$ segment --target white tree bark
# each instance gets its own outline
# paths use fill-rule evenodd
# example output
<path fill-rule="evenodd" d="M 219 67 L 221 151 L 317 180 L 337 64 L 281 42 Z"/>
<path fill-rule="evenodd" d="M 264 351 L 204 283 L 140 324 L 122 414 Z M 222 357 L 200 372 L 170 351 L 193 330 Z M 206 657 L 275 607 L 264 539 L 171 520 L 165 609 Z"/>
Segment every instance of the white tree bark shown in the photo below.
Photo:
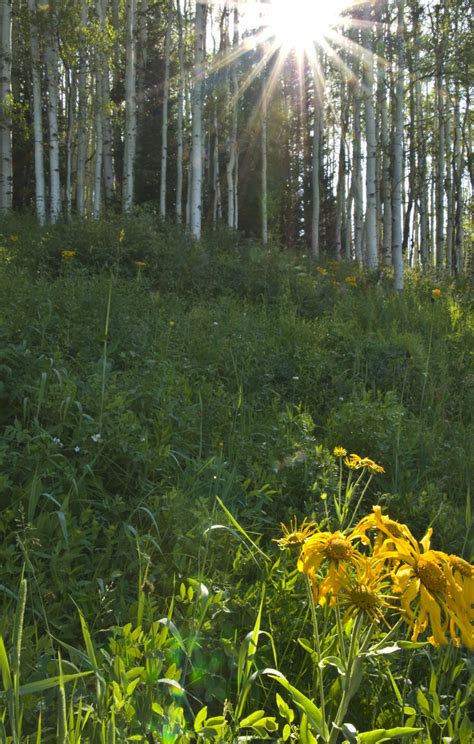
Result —
<path fill-rule="evenodd" d="M 375 270 L 378 266 L 377 223 L 376 180 L 376 152 L 377 148 L 375 120 L 375 113 L 373 97 L 374 81 L 373 61 L 372 52 L 373 47 L 371 30 L 366 34 L 367 46 L 370 54 L 365 63 L 365 73 L 364 77 L 365 85 L 365 123 L 366 145 L 367 152 L 366 157 L 366 215 L 365 219 L 366 241 L 366 256 L 368 269 Z"/>
<path fill-rule="evenodd" d="M 177 156 L 176 205 L 175 209 L 176 213 L 176 220 L 179 225 L 182 222 L 183 180 L 183 159 L 184 149 L 183 134 L 184 112 L 185 86 L 184 44 L 183 31 L 183 20 L 180 3 L 180 0 L 176 0 L 177 14 L 178 40 L 178 58 L 179 62 L 178 85 L 177 116 Z"/>
<path fill-rule="evenodd" d="M 11 78 L 12 64 L 12 0 L 0 0 L 0 213 L 7 212 L 12 209 L 13 185 L 12 133 L 12 122 L 11 118 L 12 100 Z"/>
<path fill-rule="evenodd" d="M 134 195 L 135 165 L 137 123 L 136 100 L 136 41 L 135 37 L 136 29 L 136 0 L 127 0 L 126 9 L 126 59 L 125 82 L 125 122 L 124 145 L 123 185 L 122 207 L 125 214 L 133 208 Z"/>
<path fill-rule="evenodd" d="M 58 108 L 59 103 L 58 96 L 59 85 L 57 40 L 55 36 L 54 19 L 50 18 L 50 24 L 46 33 L 45 48 L 45 54 L 48 100 L 49 148 L 50 188 L 50 218 L 53 223 L 58 220 L 61 210 L 60 171 L 59 141 Z"/>
<path fill-rule="evenodd" d="M 76 84 L 75 70 L 67 70 L 67 100 L 68 104 L 67 111 L 68 119 L 67 124 L 66 147 L 66 212 L 69 220 L 72 212 L 72 190 L 73 168 L 73 153 L 75 129 Z"/>
<path fill-rule="evenodd" d="M 30 15 L 30 49 L 31 55 L 33 124 L 34 151 L 35 173 L 35 193 L 36 211 L 38 219 L 42 226 L 46 220 L 46 196 L 44 166 L 43 139 L 42 110 L 41 83 L 41 66 L 38 33 L 35 16 L 36 12 L 36 4 L 35 0 L 28 0 L 28 7 Z"/>
<path fill-rule="evenodd" d="M 202 1 L 198 0 L 195 13 L 195 54 L 194 77 L 192 96 L 192 144 L 191 165 L 192 169 L 191 184 L 190 226 L 192 235 L 199 240 L 201 235 L 202 207 L 202 83 L 204 72 L 205 48 L 206 20 L 206 13 L 207 7 Z"/>
<path fill-rule="evenodd" d="M 361 116 L 361 101 L 359 91 L 353 86 L 353 160 L 352 183 L 351 187 L 354 201 L 354 243 L 355 257 L 359 265 L 363 265 L 364 261 L 363 252 L 363 230 L 364 226 L 363 217 L 363 191 L 362 168 Z"/>
<path fill-rule="evenodd" d="M 160 179 L 160 217 L 166 218 L 166 196 L 167 174 L 168 148 L 168 110 L 169 98 L 170 76 L 170 56 L 172 18 L 173 14 L 171 1 L 168 9 L 165 39 L 165 47 L 164 51 L 165 63 L 165 68 L 163 86 L 162 126 L 161 166 Z"/>
<path fill-rule="evenodd" d="M 403 259 L 402 246 L 403 237 L 402 232 L 402 181 L 403 159 L 404 85 L 404 0 L 397 0 L 397 60 L 396 79 L 394 95 L 394 125 L 392 181 L 392 255 L 394 270 L 394 286 L 396 290 L 402 290 L 404 286 Z"/>
<path fill-rule="evenodd" d="M 77 156 L 76 179 L 76 207 L 78 215 L 83 216 L 85 212 L 85 180 L 87 149 L 87 54 L 85 42 L 81 41 L 79 52 L 78 98 L 77 133 Z M 86 29 L 88 20 L 88 4 L 87 0 L 82 0 L 80 16 L 80 23 L 81 29 Z"/>
<path fill-rule="evenodd" d="M 261 156 L 262 160 L 261 175 L 261 210 L 262 232 L 262 242 L 264 246 L 268 244 L 268 219 L 267 166 L 267 121 L 268 117 L 267 94 L 267 80 L 265 63 L 263 64 L 262 71 L 262 84 L 261 89 L 262 103 L 261 126 Z"/>

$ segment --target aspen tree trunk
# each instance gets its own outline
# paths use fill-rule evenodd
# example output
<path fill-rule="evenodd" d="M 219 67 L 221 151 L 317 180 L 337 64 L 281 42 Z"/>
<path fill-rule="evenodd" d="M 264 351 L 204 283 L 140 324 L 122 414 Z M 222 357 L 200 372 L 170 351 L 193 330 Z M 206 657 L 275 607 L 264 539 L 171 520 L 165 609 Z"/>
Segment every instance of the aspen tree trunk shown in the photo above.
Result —
<path fill-rule="evenodd" d="M 180 0 L 176 0 L 178 35 L 178 56 L 179 62 L 178 85 L 177 116 L 177 131 L 176 135 L 177 143 L 177 169 L 176 192 L 176 220 L 179 225 L 182 221 L 183 179 L 183 149 L 184 151 L 183 137 L 184 103 L 185 93 L 185 76 L 184 53 L 183 20 L 180 3 Z"/>
<path fill-rule="evenodd" d="M 77 156 L 76 179 L 76 208 L 79 215 L 83 217 L 85 210 L 85 177 L 87 150 L 87 58 L 85 41 L 81 39 L 81 44 L 79 52 L 78 99 L 77 138 Z M 80 18 L 80 23 L 81 29 L 86 29 L 88 20 L 88 4 L 87 0 L 82 0 Z"/>
<path fill-rule="evenodd" d="M 380 120 L 381 164 L 381 202 L 383 214 L 382 221 L 382 257 L 383 265 L 388 266 L 392 266 L 392 206 L 391 183 L 391 144 L 389 120 L 387 101 L 386 68 L 386 62 L 382 59 L 383 51 L 383 36 L 378 51 L 379 56 L 378 75 Z"/>
<path fill-rule="evenodd" d="M 95 80 L 95 165 L 92 214 L 95 219 L 99 218 L 101 212 L 102 202 L 102 182 L 104 127 L 103 75 L 104 55 L 102 51 L 98 49 L 95 56 L 96 73 Z M 105 19 L 103 15 L 103 4 L 102 0 L 96 0 L 96 12 L 99 22 L 99 26 L 103 31 Z"/>
<path fill-rule="evenodd" d="M 213 225 L 215 229 L 218 221 L 222 221 L 222 204 L 220 182 L 219 144 L 219 131 L 217 109 L 217 103 L 215 100 L 214 107 L 214 115 L 213 122 L 214 136 L 213 159 L 213 167 L 212 171 L 213 175 L 213 194 L 214 198 L 213 203 Z"/>
<path fill-rule="evenodd" d="M 137 27 L 138 47 L 137 52 L 136 91 L 138 128 L 140 131 L 141 125 L 142 113 L 144 109 L 145 101 L 146 73 L 148 61 L 148 22 L 149 0 L 138 0 L 137 19 Z"/>
<path fill-rule="evenodd" d="M 192 235 L 199 240 L 201 235 L 202 205 L 202 83 L 204 72 L 206 20 L 206 11 L 207 7 L 202 1 L 197 0 L 195 14 L 195 54 L 194 83 L 192 93 L 192 144 L 191 165 L 192 169 L 191 182 L 190 226 Z"/>
<path fill-rule="evenodd" d="M 453 169 L 453 154 L 452 150 L 453 140 L 453 135 L 452 116 L 446 104 L 445 119 L 444 123 L 445 131 L 446 159 L 447 164 L 445 181 L 446 199 L 447 218 L 446 225 L 446 246 L 445 250 L 446 262 L 446 269 L 449 274 L 453 269 L 454 232 L 454 201 L 452 175 Z M 448 90 L 448 82 L 446 79 L 446 93 Z"/>
<path fill-rule="evenodd" d="M 377 148 L 374 104 L 373 100 L 374 78 L 372 52 L 373 48 L 372 31 L 367 34 L 369 57 L 365 62 L 365 100 L 365 122 L 366 144 L 366 212 L 365 227 L 367 267 L 372 270 L 378 268 L 377 224 L 376 181 L 376 152 Z"/>
<path fill-rule="evenodd" d="M 339 140 L 338 173 L 337 177 L 336 198 L 336 214 L 335 237 L 335 245 L 336 259 L 341 260 L 343 256 L 343 243 L 345 230 L 346 208 L 346 179 L 347 175 L 346 162 L 346 141 L 348 121 L 348 109 L 347 105 L 342 103 L 345 98 L 346 92 L 346 87 L 344 83 L 341 84 L 341 113 Z"/>
<path fill-rule="evenodd" d="M 170 1 L 168 9 L 166 30 L 165 37 L 165 47 L 164 51 L 165 61 L 165 67 L 163 87 L 162 126 L 161 168 L 160 179 L 160 217 L 166 218 L 166 194 L 167 172 L 168 146 L 168 115 L 169 93 L 170 71 L 170 56 L 171 36 L 172 14 L 172 6 Z"/>
<path fill-rule="evenodd" d="M 48 101 L 49 147 L 50 185 L 50 218 L 53 223 L 58 220 L 61 210 L 60 177 L 59 146 L 58 107 L 58 90 L 59 86 L 58 71 L 58 57 L 57 42 L 54 35 L 54 19 L 50 19 L 50 25 L 46 33 L 45 48 L 45 56 L 47 83 Z"/>
<path fill-rule="evenodd" d="M 453 157 L 453 176 L 455 200 L 454 233 L 455 269 L 457 273 L 462 272 L 463 268 L 463 204 L 462 181 L 463 162 L 462 133 L 460 111 L 460 105 L 459 84 L 456 80 L 454 98 L 454 134 Z"/>
<path fill-rule="evenodd" d="M 76 79 L 75 71 L 67 70 L 67 89 L 68 111 L 67 133 L 66 144 L 66 212 L 69 219 L 71 217 L 72 209 L 72 188 L 73 166 L 73 153 L 75 126 Z"/>
<path fill-rule="evenodd" d="M 115 179 L 113 149 L 113 130 L 110 112 L 110 72 L 108 58 L 104 53 L 101 82 L 102 116 L 103 148 L 103 168 L 105 204 L 110 205 L 114 199 L 115 191 Z M 109 0 L 101 0 L 101 20 L 105 27 L 107 19 L 109 6 Z"/>
<path fill-rule="evenodd" d="M 11 110 L 12 104 L 11 76 L 12 68 L 12 0 L 0 0 L 0 214 L 11 210 L 12 206 L 13 188 L 12 130 Z"/>
<path fill-rule="evenodd" d="M 361 116 L 360 95 L 358 90 L 353 87 L 353 159 L 352 190 L 354 202 L 354 239 L 355 257 L 359 265 L 363 265 L 364 261 L 363 250 L 363 204 L 362 181 L 362 157 L 361 134 Z"/>
<path fill-rule="evenodd" d="M 238 229 L 238 105 L 239 91 L 237 61 L 237 56 L 233 63 L 231 73 L 233 102 L 232 119 L 232 128 L 231 141 L 232 159 L 234 171 L 233 176 L 233 192 L 232 196 L 233 206 L 233 223 L 232 227 Z M 239 14 L 238 5 L 234 4 L 233 20 L 234 24 L 233 33 L 233 49 L 236 50 L 239 44 Z"/>
<path fill-rule="evenodd" d="M 38 219 L 41 225 L 45 224 L 46 218 L 46 205 L 43 142 L 42 107 L 40 61 L 40 52 L 39 47 L 38 32 L 35 19 L 36 9 L 36 4 L 35 0 L 28 0 L 28 6 L 30 21 L 29 27 L 30 39 L 32 86 L 33 106 L 33 127 L 34 149 L 35 175 L 35 193 L 36 211 Z"/>
<path fill-rule="evenodd" d="M 268 116 L 267 95 L 267 81 L 265 61 L 263 59 L 263 64 L 261 76 L 261 90 L 262 102 L 261 125 L 261 156 L 262 160 L 261 171 L 261 216 L 262 242 L 265 247 L 268 243 L 268 205 L 267 182 L 267 120 Z"/>
<path fill-rule="evenodd" d="M 396 79 L 394 95 L 394 119 L 392 185 L 392 252 L 394 271 L 394 286 L 396 290 L 403 290 L 404 284 L 402 242 L 402 180 L 403 158 L 404 88 L 404 0 L 397 0 L 397 60 Z"/>
<path fill-rule="evenodd" d="M 441 28 L 440 14 L 441 8 L 436 5 L 436 21 L 438 42 L 435 48 L 435 83 L 436 87 L 437 129 L 436 178 L 436 268 L 438 272 L 443 269 L 445 244 L 444 231 L 444 194 L 445 164 L 445 97 L 443 86 L 443 80 L 445 45 L 445 33 Z"/>
<path fill-rule="evenodd" d="M 133 208 L 134 193 L 135 165 L 137 123 L 136 100 L 136 42 L 135 38 L 136 26 L 136 0 L 127 0 L 126 11 L 126 48 L 125 91 L 125 121 L 124 144 L 123 185 L 122 207 L 125 214 Z"/>
<path fill-rule="evenodd" d="M 122 86 L 121 41 L 122 37 L 121 16 L 121 4 L 119 0 L 111 0 L 111 17 L 112 25 L 115 35 L 113 50 L 112 81 L 111 98 L 114 104 L 122 105 Z M 122 126 L 119 117 L 115 116 L 111 122 L 112 149 L 114 165 L 114 187 L 115 193 L 123 195 L 124 151 L 122 136 Z"/>
<path fill-rule="evenodd" d="M 311 234 L 311 257 L 313 261 L 318 261 L 320 256 L 320 179 L 321 157 L 321 147 L 323 120 L 323 99 L 322 90 L 319 81 L 315 79 L 314 104 L 313 136 L 312 159 L 312 211 Z"/>

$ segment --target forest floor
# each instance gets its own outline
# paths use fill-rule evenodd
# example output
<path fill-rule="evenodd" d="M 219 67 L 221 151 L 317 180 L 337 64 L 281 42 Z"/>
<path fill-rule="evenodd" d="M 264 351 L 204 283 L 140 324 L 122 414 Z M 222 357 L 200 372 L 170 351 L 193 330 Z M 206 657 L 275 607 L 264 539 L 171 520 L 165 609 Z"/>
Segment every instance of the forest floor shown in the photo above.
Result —
<path fill-rule="evenodd" d="M 281 536 L 280 524 L 307 517 L 327 530 L 337 522 L 337 495 L 347 474 L 335 446 L 383 465 L 360 494 L 359 519 L 377 504 L 420 538 L 432 526 L 434 548 L 469 559 L 471 520 L 469 480 L 473 465 L 474 323 L 472 294 L 461 281 L 408 272 L 403 294 L 392 291 L 390 272 L 366 273 L 351 264 L 330 262 L 312 267 L 307 256 L 296 256 L 226 233 L 211 234 L 199 244 L 147 214 L 132 218 L 37 228 L 25 217 L 0 223 L 0 423 L 0 554 L 1 558 L 0 653 L 4 694 L 0 693 L 0 741 L 244 741 L 243 734 L 280 741 L 333 741 L 309 705 L 288 688 L 275 698 L 276 682 L 263 680 L 264 667 L 277 668 L 312 700 L 311 622 L 296 565 L 273 541 Z M 453 741 L 467 742 L 467 703 L 455 696 L 467 679 L 464 650 L 452 645 L 428 652 L 425 646 L 373 661 L 347 713 L 346 739 L 372 727 L 437 743 L 456 726 Z M 325 712 L 342 694 L 335 661 L 323 674 L 329 689 Z M 328 659 L 334 641 L 326 632 Z"/>

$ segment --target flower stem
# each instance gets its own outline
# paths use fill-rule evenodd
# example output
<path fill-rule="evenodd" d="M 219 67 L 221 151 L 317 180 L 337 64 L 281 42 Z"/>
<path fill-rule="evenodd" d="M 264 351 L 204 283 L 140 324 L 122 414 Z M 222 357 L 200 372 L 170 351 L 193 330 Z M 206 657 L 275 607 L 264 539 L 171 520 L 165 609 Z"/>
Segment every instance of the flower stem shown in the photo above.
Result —
<path fill-rule="evenodd" d="M 309 577 L 305 573 L 305 580 L 308 598 L 311 614 L 313 633 L 313 640 L 315 651 L 316 651 L 317 661 L 314 679 L 314 689 L 313 694 L 316 698 L 316 688 L 318 688 L 321 713 L 323 725 L 323 730 L 325 727 L 325 700 L 323 678 L 323 670 L 320 664 L 321 660 L 321 650 L 316 611 Z"/>
<path fill-rule="evenodd" d="M 339 736 L 341 726 L 344 720 L 350 700 L 357 690 L 359 678 L 361 670 L 362 660 L 358 655 L 359 640 L 363 626 L 363 614 L 359 613 L 356 617 L 351 633 L 351 639 L 347 658 L 345 678 L 343 680 L 343 692 L 335 718 L 333 722 L 333 727 L 327 744 L 336 744 Z M 367 637 L 364 643 L 365 648 L 367 644 Z"/>

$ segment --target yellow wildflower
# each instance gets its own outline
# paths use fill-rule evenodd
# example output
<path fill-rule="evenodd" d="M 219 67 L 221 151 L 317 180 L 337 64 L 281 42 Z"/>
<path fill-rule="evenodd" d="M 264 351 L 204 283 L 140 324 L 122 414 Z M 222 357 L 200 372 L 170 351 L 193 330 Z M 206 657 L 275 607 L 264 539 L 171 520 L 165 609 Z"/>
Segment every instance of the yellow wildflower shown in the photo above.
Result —
<path fill-rule="evenodd" d="M 72 258 L 76 255 L 76 251 L 72 250 L 63 250 L 62 253 L 62 257 L 65 258 Z"/>
<path fill-rule="evenodd" d="M 350 276 L 346 276 L 344 280 L 346 284 L 350 285 L 351 286 L 356 286 L 357 284 L 357 277 L 352 275 L 348 275 Z"/>
<path fill-rule="evenodd" d="M 277 543 L 280 549 L 284 549 L 287 547 L 301 547 L 307 538 L 315 532 L 316 527 L 316 523 L 312 522 L 308 522 L 306 516 L 303 520 L 300 526 L 298 527 L 296 515 L 290 522 L 288 527 L 283 523 L 280 524 L 284 537 L 279 539 L 273 539 Z"/>
<path fill-rule="evenodd" d="M 38 11 L 42 11 L 42 12 L 50 10 L 49 9 L 49 4 L 42 4 L 37 6 Z"/>
<path fill-rule="evenodd" d="M 336 446 L 333 451 L 334 456 L 337 457 L 344 457 L 347 455 L 347 451 L 342 447 L 340 446 Z"/>
<path fill-rule="evenodd" d="M 13 234 L 9 236 L 10 241 L 12 242 L 16 242 L 18 240 L 18 236 L 14 234 Z"/>
<path fill-rule="evenodd" d="M 348 468 L 356 470 L 363 468 L 366 468 L 371 473 L 384 473 L 385 471 L 383 467 L 379 465 L 369 458 L 366 457 L 362 458 L 358 455 L 353 453 L 348 456 L 350 457 L 345 457 L 344 462 Z"/>
<path fill-rule="evenodd" d="M 406 621 L 413 627 L 412 640 L 415 640 L 430 626 L 432 633 L 429 641 L 435 645 L 444 645 L 448 642 L 446 636 L 447 631 L 455 644 L 463 643 L 469 649 L 474 648 L 474 638 L 465 607 L 453 590 L 449 575 L 450 557 L 443 552 L 430 549 L 432 531 L 431 527 L 419 543 L 406 527 L 402 538 L 392 535 L 386 548 L 382 546 L 378 552 L 378 558 L 394 559 L 395 563 L 393 574 L 393 586 L 395 593 L 400 594 L 400 601 Z"/>
<path fill-rule="evenodd" d="M 395 606 L 389 601 L 395 598 L 388 593 L 391 586 L 390 574 L 382 561 L 363 556 L 355 566 L 355 574 L 344 571 L 344 579 L 338 597 L 338 603 L 345 608 L 344 621 L 357 614 L 364 613 L 374 624 L 383 619 L 385 623 L 384 611 Z"/>
<path fill-rule="evenodd" d="M 336 595 L 344 580 L 342 569 L 345 564 L 351 564 L 356 565 L 361 556 L 353 546 L 354 536 L 345 536 L 340 530 L 333 533 L 327 532 L 319 532 L 310 536 L 304 543 L 298 561 L 298 569 L 309 576 L 312 584 L 314 600 L 320 604 L 325 604 L 327 594 Z M 320 580 L 316 575 L 322 563 L 328 561 L 327 573 L 324 579 Z"/>
<path fill-rule="evenodd" d="M 358 469 L 362 466 L 360 465 L 362 458 L 358 455 L 353 453 L 346 457 L 345 456 L 344 462 L 347 467 L 351 469 Z"/>
<path fill-rule="evenodd" d="M 324 276 L 328 274 L 328 270 L 323 267 L 318 266 L 317 268 L 316 266 L 316 271 L 322 276 Z"/>
<path fill-rule="evenodd" d="M 433 300 L 437 300 L 440 299 L 441 295 L 441 290 L 438 288 L 434 288 L 431 293 L 431 296 Z"/>
<path fill-rule="evenodd" d="M 146 263 L 146 262 L 142 260 L 138 260 L 134 262 L 135 266 L 139 269 L 145 268 L 147 264 Z"/>

